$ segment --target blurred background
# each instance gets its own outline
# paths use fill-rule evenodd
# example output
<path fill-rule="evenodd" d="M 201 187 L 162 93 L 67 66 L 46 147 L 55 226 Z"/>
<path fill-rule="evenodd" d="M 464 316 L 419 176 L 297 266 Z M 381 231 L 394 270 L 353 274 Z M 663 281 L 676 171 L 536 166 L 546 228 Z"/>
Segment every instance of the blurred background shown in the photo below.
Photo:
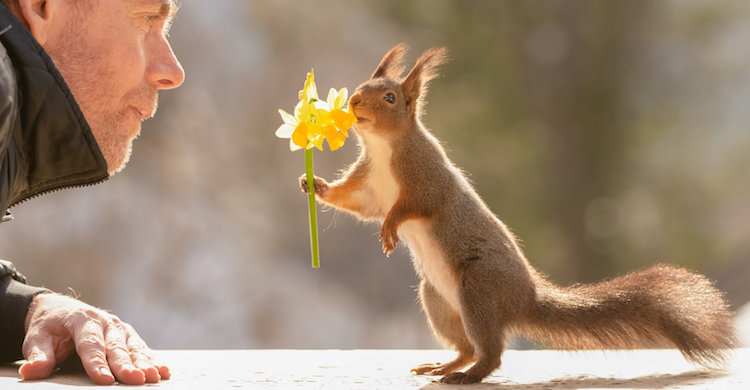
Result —
<path fill-rule="evenodd" d="M 750 165 L 750 3 L 742 0 L 602 1 L 506 1 L 426 0 L 320 1 L 184 0 L 169 38 L 188 75 L 181 89 L 162 92 L 158 116 L 146 122 L 127 169 L 102 185 L 59 192 L 26 202 L 12 210 L 16 219 L 0 228 L 0 257 L 13 261 L 32 283 L 79 296 L 82 300 L 110 310 L 133 325 L 153 348 L 437 348 L 416 299 L 417 280 L 407 250 L 402 244 L 389 259 L 380 253 L 379 226 L 360 223 L 348 215 L 319 209 L 322 268 L 311 269 L 306 197 L 298 190 L 297 178 L 304 170 L 303 152 L 289 152 L 288 141 L 273 136 L 281 121 L 276 109 L 292 110 L 307 73 L 313 67 L 322 96 L 332 87 L 353 89 L 371 74 L 383 54 L 398 42 L 410 44 L 409 63 L 430 46 L 447 46 L 452 58 L 430 89 L 424 122 L 445 144 L 450 158 L 467 173 L 492 210 L 520 237 L 531 263 L 559 284 L 591 282 L 661 262 L 680 264 L 707 274 L 727 293 L 747 345 L 750 340 Z M 330 179 L 354 160 L 358 150 L 353 137 L 338 151 L 315 152 L 316 174 Z"/>

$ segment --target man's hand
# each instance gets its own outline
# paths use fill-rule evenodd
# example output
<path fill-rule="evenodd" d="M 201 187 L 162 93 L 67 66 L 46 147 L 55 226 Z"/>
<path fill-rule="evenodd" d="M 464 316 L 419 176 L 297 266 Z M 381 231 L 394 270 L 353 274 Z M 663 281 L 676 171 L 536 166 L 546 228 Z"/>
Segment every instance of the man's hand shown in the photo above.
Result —
<path fill-rule="evenodd" d="M 169 379 L 170 373 L 168 367 L 159 364 L 153 359 L 151 351 L 131 326 L 123 322 L 113 315 L 67 296 L 57 294 L 45 293 L 36 296 L 30 305 L 26 320 L 26 336 L 23 346 L 23 354 L 27 361 L 18 371 L 24 380 L 41 379 L 49 377 L 55 368 L 76 351 L 88 375 L 95 383 L 103 385 L 113 384 L 116 380 L 123 384 L 136 385 L 157 382 L 161 379 Z"/>

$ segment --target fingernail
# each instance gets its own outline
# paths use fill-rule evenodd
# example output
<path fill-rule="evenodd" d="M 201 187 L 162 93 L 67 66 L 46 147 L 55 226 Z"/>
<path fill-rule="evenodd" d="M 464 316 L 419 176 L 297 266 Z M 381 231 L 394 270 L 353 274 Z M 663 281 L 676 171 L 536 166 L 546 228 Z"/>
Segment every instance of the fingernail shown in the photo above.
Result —
<path fill-rule="evenodd" d="M 101 367 L 103 368 L 99 368 L 99 371 L 100 375 L 105 376 L 113 377 L 113 375 L 109 369 L 105 367 Z"/>

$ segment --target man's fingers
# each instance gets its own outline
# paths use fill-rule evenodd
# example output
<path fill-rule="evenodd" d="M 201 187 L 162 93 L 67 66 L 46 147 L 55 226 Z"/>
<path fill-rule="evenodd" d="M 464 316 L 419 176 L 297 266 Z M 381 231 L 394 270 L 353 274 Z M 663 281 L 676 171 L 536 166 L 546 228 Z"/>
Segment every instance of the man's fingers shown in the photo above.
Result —
<path fill-rule="evenodd" d="M 135 365 L 145 376 L 145 383 L 157 383 L 161 378 L 158 368 L 145 356 L 139 353 L 135 352 L 133 355 L 133 360 Z"/>
<path fill-rule="evenodd" d="M 114 383 L 115 379 L 107 364 L 104 340 L 102 328 L 92 321 L 88 321 L 73 330 L 73 340 L 82 364 L 89 377 L 96 383 L 102 385 L 106 385 Z"/>
<path fill-rule="evenodd" d="M 146 383 L 155 383 L 162 379 L 169 379 L 169 369 L 158 364 L 151 351 L 144 341 L 140 337 L 132 326 L 124 324 L 126 330 L 128 334 L 127 345 L 133 362 L 146 376 Z M 162 375 L 162 366 L 165 370 L 166 376 Z"/>
<path fill-rule="evenodd" d="M 107 324 L 104 335 L 106 346 L 107 361 L 115 376 L 121 383 L 131 385 L 141 385 L 145 383 L 147 378 L 146 373 L 140 369 L 135 365 L 126 341 L 128 337 L 125 327 L 119 320 L 112 320 Z"/>
<path fill-rule="evenodd" d="M 157 368 L 159 372 L 161 379 L 170 379 L 171 375 L 170 369 L 167 366 L 163 365 L 157 364 Z"/>

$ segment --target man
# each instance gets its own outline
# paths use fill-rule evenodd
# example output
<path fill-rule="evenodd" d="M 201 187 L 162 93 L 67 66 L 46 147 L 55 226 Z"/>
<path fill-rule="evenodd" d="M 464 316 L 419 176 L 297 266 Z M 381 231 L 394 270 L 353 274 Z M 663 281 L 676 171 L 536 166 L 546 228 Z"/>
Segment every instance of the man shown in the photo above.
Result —
<path fill-rule="evenodd" d="M 101 182 L 120 170 L 128 160 L 133 139 L 139 134 L 142 121 L 155 114 L 158 90 L 179 87 L 185 75 L 165 36 L 177 8 L 172 0 L 0 0 L 0 211 L 30 198 L 57 189 Z M 114 316 L 72 298 L 27 285 L 10 263 L 3 260 L 0 264 L 0 360 L 8 362 L 24 357 L 27 361 L 18 371 L 25 380 L 47 378 L 56 367 L 76 352 L 89 376 L 96 384 L 110 384 L 116 381 L 127 384 L 153 383 L 170 377 L 169 369 L 154 360 L 148 347 L 132 328 Z M 2 221 L 13 219 L 8 211 Z"/>

